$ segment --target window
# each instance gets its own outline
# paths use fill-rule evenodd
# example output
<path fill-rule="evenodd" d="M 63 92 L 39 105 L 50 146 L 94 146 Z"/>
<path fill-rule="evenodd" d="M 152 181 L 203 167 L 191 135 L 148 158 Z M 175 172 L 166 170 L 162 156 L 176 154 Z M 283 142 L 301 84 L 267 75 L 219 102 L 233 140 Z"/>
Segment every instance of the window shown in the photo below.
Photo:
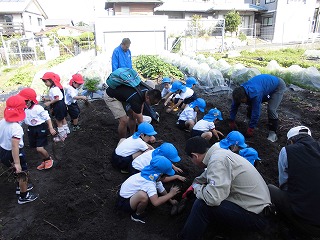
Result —
<path fill-rule="evenodd" d="M 265 26 L 272 26 L 273 24 L 273 16 L 265 16 L 263 17 L 262 18 L 262 25 Z"/>
<path fill-rule="evenodd" d="M 124 15 L 129 15 L 130 14 L 130 10 L 129 6 L 121 6 L 121 14 Z"/>
<path fill-rule="evenodd" d="M 252 4 L 259 6 L 260 4 L 260 0 L 252 0 Z"/>
<path fill-rule="evenodd" d="M 42 19 L 41 18 L 37 18 L 38 22 L 38 26 L 42 26 Z"/>
<path fill-rule="evenodd" d="M 12 15 L 4 15 L 4 22 L 12 22 L 13 18 Z"/>
<path fill-rule="evenodd" d="M 275 2 L 275 0 L 265 0 L 265 4 L 267 4 Z"/>

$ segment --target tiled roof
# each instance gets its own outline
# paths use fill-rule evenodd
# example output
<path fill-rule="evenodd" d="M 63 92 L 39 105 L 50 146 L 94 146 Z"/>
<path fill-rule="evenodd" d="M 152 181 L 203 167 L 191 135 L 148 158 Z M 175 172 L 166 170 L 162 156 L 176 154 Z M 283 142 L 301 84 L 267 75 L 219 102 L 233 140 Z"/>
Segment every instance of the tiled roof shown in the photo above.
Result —
<path fill-rule="evenodd" d="M 26 7 L 27 7 L 31 0 L 0 0 L 0 13 L 20 13 L 25 11 Z"/>
<path fill-rule="evenodd" d="M 161 3 L 164 1 L 158 0 L 106 0 L 106 3 Z"/>

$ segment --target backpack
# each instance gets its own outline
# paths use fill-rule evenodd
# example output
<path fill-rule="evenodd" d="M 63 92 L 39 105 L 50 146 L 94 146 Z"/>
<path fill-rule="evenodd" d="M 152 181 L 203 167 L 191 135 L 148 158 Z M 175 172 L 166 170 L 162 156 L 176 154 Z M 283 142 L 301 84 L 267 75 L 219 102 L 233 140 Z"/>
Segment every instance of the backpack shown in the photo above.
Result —
<path fill-rule="evenodd" d="M 108 78 L 106 79 L 106 83 L 110 88 L 114 89 L 119 86 L 121 85 L 125 85 L 130 86 L 135 88 L 136 87 L 140 84 L 141 80 L 138 74 L 134 69 L 128 68 L 118 68 L 110 74 Z"/>

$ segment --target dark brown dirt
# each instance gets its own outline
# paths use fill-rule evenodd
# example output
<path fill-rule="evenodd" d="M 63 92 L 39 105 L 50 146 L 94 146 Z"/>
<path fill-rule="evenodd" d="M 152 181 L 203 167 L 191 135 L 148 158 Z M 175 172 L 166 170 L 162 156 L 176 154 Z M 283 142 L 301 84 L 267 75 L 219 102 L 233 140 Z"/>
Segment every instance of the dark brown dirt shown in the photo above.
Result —
<path fill-rule="evenodd" d="M 40 199 L 32 203 L 21 205 L 17 205 L 17 197 L 14 192 L 15 188 L 12 177 L 5 173 L 5 168 L 0 168 L 0 236 L 1 240 L 16 239 L 122 239 L 142 240 L 174 239 L 186 220 L 192 204 L 189 204 L 184 212 L 176 216 L 170 216 L 171 206 L 166 204 L 156 208 L 152 207 L 148 208 L 147 224 L 141 224 L 131 221 L 128 215 L 119 212 L 114 209 L 117 191 L 127 176 L 120 173 L 111 167 L 110 161 L 111 153 L 117 144 L 117 123 L 103 101 L 98 100 L 93 102 L 88 106 L 82 105 L 81 125 L 82 131 L 71 133 L 64 143 L 50 143 L 47 149 L 53 156 L 56 161 L 56 166 L 48 171 L 37 171 L 36 167 L 40 162 L 37 154 L 29 148 L 27 138 L 25 138 L 27 158 L 31 175 L 31 181 L 35 184 L 34 192 L 40 193 Z M 258 127 L 253 138 L 247 139 L 247 143 L 258 151 L 263 162 L 256 167 L 267 183 L 277 184 L 278 175 L 277 166 L 277 160 L 280 149 L 286 142 L 286 133 L 291 127 L 301 124 L 310 127 L 314 138 L 320 139 L 319 93 L 307 91 L 295 92 L 288 90 L 285 95 L 279 110 L 280 118 L 279 140 L 275 144 L 267 141 L 267 125 L 266 105 L 264 105 Z M 174 144 L 179 151 L 182 160 L 177 165 L 184 170 L 184 174 L 188 179 L 186 183 L 178 182 L 166 184 L 168 190 L 173 183 L 179 185 L 183 192 L 201 171 L 188 161 L 184 152 L 185 142 L 188 138 L 189 134 L 176 128 L 175 124 L 177 117 L 173 114 L 167 114 L 158 106 L 161 117 L 160 123 L 154 125 L 158 133 L 157 138 Z M 229 131 L 227 121 L 229 108 L 231 103 L 230 94 L 226 93 L 210 96 L 199 90 L 199 95 L 207 100 L 207 110 L 215 106 L 222 111 L 224 119 L 215 126 L 226 135 Z M 237 122 L 240 131 L 244 132 L 247 126 L 245 122 L 246 109 L 244 105 L 238 114 Z M 215 237 L 212 226 L 203 239 L 222 239 Z M 282 239 L 276 231 L 269 239 Z M 252 239 L 266 239 L 265 236 L 255 234 Z M 154 147 L 160 146 L 157 142 Z"/>

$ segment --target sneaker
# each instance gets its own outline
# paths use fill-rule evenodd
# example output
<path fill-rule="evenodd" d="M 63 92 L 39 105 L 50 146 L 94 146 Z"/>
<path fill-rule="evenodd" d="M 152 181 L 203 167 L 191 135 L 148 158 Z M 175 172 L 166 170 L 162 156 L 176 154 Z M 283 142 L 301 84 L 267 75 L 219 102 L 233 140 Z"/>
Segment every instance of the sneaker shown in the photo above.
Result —
<path fill-rule="evenodd" d="M 66 134 L 70 134 L 70 131 L 69 127 L 67 128 L 65 128 Z"/>
<path fill-rule="evenodd" d="M 37 169 L 40 170 L 44 170 L 45 168 L 45 161 L 43 161 L 38 167 L 37 165 Z"/>
<path fill-rule="evenodd" d="M 45 163 L 45 169 L 49 169 L 52 168 L 54 162 L 52 158 L 50 156 L 50 160 L 46 160 L 44 163 Z"/>
<path fill-rule="evenodd" d="M 136 222 L 145 223 L 145 218 L 144 220 L 143 214 L 138 215 L 135 213 L 134 212 L 131 216 L 131 219 Z"/>
<path fill-rule="evenodd" d="M 31 192 L 28 192 L 26 196 L 27 197 L 22 198 L 21 195 L 18 199 L 18 204 L 23 204 L 27 203 L 32 202 L 38 198 L 40 196 L 37 194 L 35 194 Z"/>
<path fill-rule="evenodd" d="M 29 183 L 28 183 L 27 187 L 27 191 L 29 191 L 33 189 L 33 184 Z M 18 185 L 16 188 L 16 194 L 19 195 L 20 193 L 20 188 Z"/>
<path fill-rule="evenodd" d="M 75 125 L 74 127 L 73 125 L 72 131 L 75 131 L 73 132 L 78 131 L 80 130 L 80 126 L 79 125 Z"/>

